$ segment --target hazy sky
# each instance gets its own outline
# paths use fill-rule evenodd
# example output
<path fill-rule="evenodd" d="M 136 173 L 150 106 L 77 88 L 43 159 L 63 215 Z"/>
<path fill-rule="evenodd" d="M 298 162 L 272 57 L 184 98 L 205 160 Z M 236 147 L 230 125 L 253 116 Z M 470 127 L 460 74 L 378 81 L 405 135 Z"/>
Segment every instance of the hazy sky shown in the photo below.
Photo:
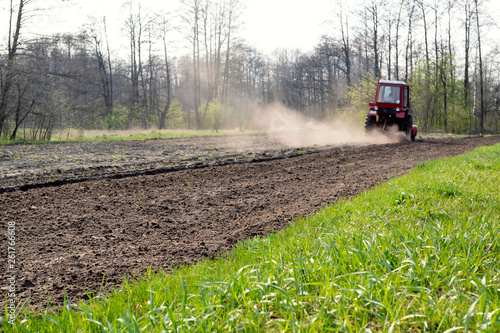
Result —
<path fill-rule="evenodd" d="M 270 52 L 278 47 L 299 48 L 305 51 L 311 49 L 325 32 L 324 22 L 329 19 L 330 7 L 330 0 L 313 0 L 301 1 L 279 0 L 242 0 L 244 5 L 243 20 L 246 24 L 241 30 L 241 36 L 249 43 L 264 52 Z M 119 47 L 118 43 L 122 37 L 122 30 L 127 13 L 127 9 L 123 7 L 124 0 L 84 0 L 80 1 L 72 0 L 37 0 L 38 5 L 48 9 L 42 13 L 38 12 L 29 22 L 26 29 L 33 33 L 47 33 L 77 31 L 78 27 L 85 23 L 87 16 L 92 15 L 98 17 L 106 16 L 110 35 L 114 49 Z M 179 12 L 179 0 L 140 0 L 141 6 L 146 9 L 151 8 L 155 11 L 167 11 L 174 15 Z M 0 27 L 1 37 L 5 36 L 8 25 L 6 18 L 8 1 L 0 1 L 0 7 L 4 19 L 0 19 Z M 125 44 L 125 39 L 121 42 Z"/>
<path fill-rule="evenodd" d="M 249 43 L 267 54 L 276 48 L 298 48 L 304 51 L 310 50 L 317 42 L 322 34 L 329 32 L 325 21 L 333 19 L 332 0 L 241 0 L 245 7 L 242 19 L 246 24 L 241 30 L 241 36 Z M 29 20 L 25 30 L 34 33 L 76 32 L 86 21 L 89 14 L 98 17 L 107 16 L 109 34 L 113 50 L 127 50 L 127 45 L 125 35 L 122 31 L 127 13 L 127 9 L 123 7 L 124 0 L 36 0 L 35 4 L 48 9 L 43 12 L 38 12 Z M 151 9 L 156 12 L 167 11 L 175 16 L 179 11 L 179 0 L 140 0 L 141 6 L 145 9 Z M 8 22 L 7 12 L 9 1 L 0 0 L 0 38 L 4 38 L 7 34 Z M 494 18 L 500 16 L 500 0 L 488 0 L 490 9 L 487 13 Z M 499 27 L 490 27 L 486 32 L 494 33 L 494 41 L 500 31 Z M 349 3 L 364 1 L 362 0 L 348 0 Z M 6 46 L 2 41 L 1 45 Z"/>

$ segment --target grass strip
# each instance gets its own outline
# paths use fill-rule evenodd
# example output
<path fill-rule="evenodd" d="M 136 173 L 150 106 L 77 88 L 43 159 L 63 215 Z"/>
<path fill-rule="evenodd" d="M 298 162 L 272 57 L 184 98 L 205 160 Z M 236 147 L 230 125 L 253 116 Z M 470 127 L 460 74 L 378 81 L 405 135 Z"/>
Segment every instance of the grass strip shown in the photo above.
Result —
<path fill-rule="evenodd" d="M 233 250 L 216 260 L 204 260 L 195 265 L 175 268 L 171 274 L 151 271 L 139 281 L 127 281 L 112 295 L 99 295 L 77 305 L 65 304 L 62 310 L 54 313 L 32 314 L 25 308 L 18 317 L 16 326 L 2 325 L 5 331 L 34 332 L 171 332 L 267 331 L 306 332 L 326 331 L 337 332 L 499 332 L 500 327 L 500 145 L 490 146 L 457 157 L 421 163 L 407 175 L 394 179 L 351 200 L 346 200 L 322 209 L 316 215 L 294 221 L 286 230 L 272 234 L 265 238 L 255 238 L 237 244 Z"/>

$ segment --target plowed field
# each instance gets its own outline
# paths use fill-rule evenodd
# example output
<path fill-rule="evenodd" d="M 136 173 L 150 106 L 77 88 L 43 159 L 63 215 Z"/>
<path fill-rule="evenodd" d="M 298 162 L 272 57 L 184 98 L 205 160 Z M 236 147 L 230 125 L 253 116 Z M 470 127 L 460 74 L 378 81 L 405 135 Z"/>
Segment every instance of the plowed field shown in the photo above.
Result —
<path fill-rule="evenodd" d="M 17 298 L 21 301 L 29 300 L 34 308 L 43 308 L 49 299 L 53 304 L 61 305 L 65 291 L 71 303 L 101 290 L 107 291 L 120 284 L 125 276 L 139 276 L 148 269 L 166 268 L 183 263 L 192 263 L 204 257 L 212 257 L 230 249 L 239 240 L 285 228 L 293 218 L 314 213 L 319 206 L 335 202 L 342 197 L 351 197 L 393 177 L 406 173 L 420 162 L 461 154 L 480 146 L 500 143 L 500 137 L 474 138 L 426 138 L 412 143 L 406 142 L 380 145 L 285 147 L 263 135 L 118 142 L 0 146 L 0 221 L 2 228 L 0 247 L 7 255 L 6 232 L 9 220 L 16 224 Z M 7 262 L 3 259 L 0 271 L 2 290 L 7 291 Z M 5 297 L 1 297 L 0 304 L 4 307 Z"/>

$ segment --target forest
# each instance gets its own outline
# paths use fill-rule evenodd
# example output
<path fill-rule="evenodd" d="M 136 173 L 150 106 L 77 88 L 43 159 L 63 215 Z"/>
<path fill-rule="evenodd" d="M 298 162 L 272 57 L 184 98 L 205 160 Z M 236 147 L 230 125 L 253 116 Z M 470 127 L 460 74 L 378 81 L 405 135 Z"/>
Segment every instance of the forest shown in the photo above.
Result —
<path fill-rule="evenodd" d="M 38 0 L 11 0 L 9 10 L 8 33 L 0 51 L 0 137 L 9 140 L 49 140 L 55 130 L 70 128 L 81 129 L 127 129 L 131 128 L 186 129 L 253 129 L 253 111 L 278 103 L 305 116 L 327 122 L 339 118 L 361 125 L 374 95 L 376 83 L 381 79 L 407 81 L 411 87 L 411 105 L 414 121 L 422 132 L 483 134 L 498 132 L 500 124 L 500 79 L 498 46 L 485 37 L 487 32 L 498 28 L 487 13 L 485 3 L 479 0 L 440 1 L 422 0 L 371 0 L 353 8 L 341 0 L 335 0 L 328 33 L 318 40 L 313 50 L 277 49 L 266 55 L 242 38 L 244 3 L 240 0 L 183 0 L 178 13 L 164 13 L 141 7 L 139 0 L 124 1 L 123 36 L 127 41 L 126 57 L 119 57 L 110 47 L 109 27 L 105 16 L 91 18 L 78 32 L 33 36 L 24 32 L 41 4 Z M 169 37 L 174 32 L 183 36 L 180 40 Z"/>

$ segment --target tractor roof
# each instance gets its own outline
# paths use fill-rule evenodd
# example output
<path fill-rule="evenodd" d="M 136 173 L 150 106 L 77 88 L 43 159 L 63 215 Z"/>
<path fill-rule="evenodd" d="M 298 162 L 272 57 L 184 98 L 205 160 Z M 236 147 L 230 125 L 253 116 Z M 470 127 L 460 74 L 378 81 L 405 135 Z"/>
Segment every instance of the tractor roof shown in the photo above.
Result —
<path fill-rule="evenodd" d="M 380 80 L 379 83 L 393 84 L 406 85 L 408 85 L 403 81 L 396 81 L 384 80 Z"/>

